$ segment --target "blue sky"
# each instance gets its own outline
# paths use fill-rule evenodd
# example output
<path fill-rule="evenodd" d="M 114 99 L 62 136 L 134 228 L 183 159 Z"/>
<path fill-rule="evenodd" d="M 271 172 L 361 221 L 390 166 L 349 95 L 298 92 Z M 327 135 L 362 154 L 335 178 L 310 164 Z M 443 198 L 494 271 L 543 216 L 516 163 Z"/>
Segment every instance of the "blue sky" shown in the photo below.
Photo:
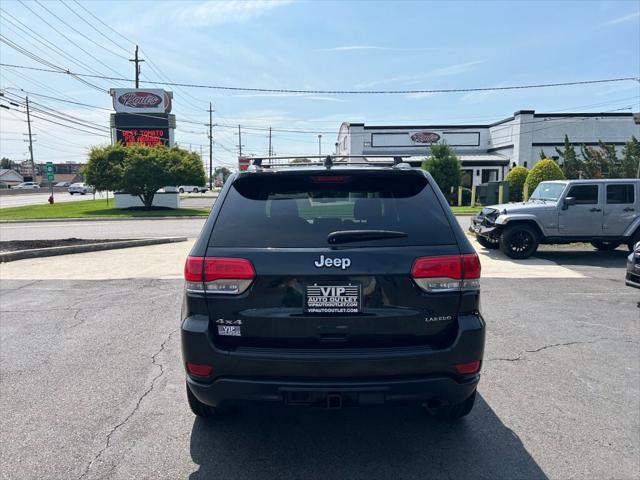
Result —
<path fill-rule="evenodd" d="M 125 50 L 133 51 L 133 42 L 139 43 L 148 62 L 142 65 L 143 79 L 158 80 L 158 71 L 173 81 L 198 84 L 295 89 L 438 89 L 547 83 L 640 75 L 640 1 L 576 2 L 411 2 L 359 1 L 81 2 L 84 7 L 123 36 L 111 32 L 71 0 L 62 2 L 1 2 L 0 35 L 55 64 L 79 72 L 96 71 L 133 78 L 133 68 Z M 640 111 L 640 83 L 626 82 L 573 87 L 499 92 L 397 95 L 262 94 L 186 88 L 174 89 L 174 111 L 178 122 L 177 141 L 183 146 L 207 152 L 206 124 L 208 103 L 214 102 L 214 161 L 234 166 L 237 138 L 233 125 L 244 124 L 242 140 L 245 152 L 265 154 L 268 142 L 265 128 L 274 127 L 273 143 L 276 154 L 317 153 L 317 133 L 323 133 L 323 151 L 332 149 L 341 121 L 364 121 L 371 124 L 485 123 L 507 117 L 516 110 L 559 111 L 611 111 L 630 107 Z M 110 97 L 65 75 L 3 68 L 0 77 L 2 88 L 16 88 L 110 109 Z M 36 161 L 84 161 L 87 147 L 109 139 L 34 119 L 37 142 L 34 147 Z M 26 157 L 24 114 L 0 109 L 0 155 L 19 160 Z M 107 126 L 110 112 L 32 96 L 32 100 L 92 124 Z M 1 43 L 0 54 L 3 63 L 43 66 Z M 113 81 L 90 80 L 104 89 L 117 86 Z M 46 39 L 59 49 L 54 53 L 35 39 Z M 33 30 L 27 34 L 16 27 L 18 20 Z M 95 26 L 104 36 L 82 21 L 73 11 Z M 277 129 L 304 130 L 308 132 L 282 132 Z"/>

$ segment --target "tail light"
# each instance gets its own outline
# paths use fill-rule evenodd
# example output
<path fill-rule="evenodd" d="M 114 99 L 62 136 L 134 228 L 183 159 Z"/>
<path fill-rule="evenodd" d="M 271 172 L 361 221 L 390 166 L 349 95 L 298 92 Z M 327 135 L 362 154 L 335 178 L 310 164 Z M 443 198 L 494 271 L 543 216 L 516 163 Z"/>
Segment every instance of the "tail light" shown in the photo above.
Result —
<path fill-rule="evenodd" d="M 255 277 L 255 272 L 253 266 L 249 260 L 237 258 L 199 257 L 189 256 L 186 261 L 184 271 L 187 291 L 197 293 L 208 293 L 234 295 L 242 293 L 247 290 Z"/>
<path fill-rule="evenodd" d="M 466 363 L 453 365 L 455 369 L 458 374 L 464 375 L 477 373 L 480 370 L 481 362 L 478 360 L 474 361 L 468 362 Z"/>
<path fill-rule="evenodd" d="M 422 257 L 415 260 L 411 272 L 411 276 L 419 287 L 426 292 L 446 292 L 466 290 L 478 290 L 481 268 L 479 257 L 475 254 L 465 254 L 461 255 Z"/>
<path fill-rule="evenodd" d="M 192 362 L 187 362 L 186 365 L 188 373 L 193 376 L 204 377 L 209 377 L 213 371 L 213 367 L 211 365 L 191 363 Z"/>

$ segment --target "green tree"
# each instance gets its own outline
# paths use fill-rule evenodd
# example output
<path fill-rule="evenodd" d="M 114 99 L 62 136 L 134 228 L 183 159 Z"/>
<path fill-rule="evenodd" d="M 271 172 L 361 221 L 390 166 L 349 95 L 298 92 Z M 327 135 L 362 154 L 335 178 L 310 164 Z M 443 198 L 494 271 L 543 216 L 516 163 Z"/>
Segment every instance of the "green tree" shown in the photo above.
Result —
<path fill-rule="evenodd" d="M 214 176 L 214 180 L 219 174 L 223 174 L 222 175 L 223 182 L 227 182 L 226 181 L 231 174 L 231 172 L 227 167 L 221 166 L 223 167 L 219 167 L 215 168 L 213 178 Z"/>
<path fill-rule="evenodd" d="M 569 140 L 568 136 L 565 134 L 563 149 L 555 148 L 556 151 L 562 160 L 562 164 L 561 167 L 564 174 L 567 179 L 575 179 L 579 178 L 582 167 L 582 161 L 577 157 L 575 149 L 573 145 Z"/>
<path fill-rule="evenodd" d="M 430 173 L 446 197 L 450 197 L 452 193 L 461 184 L 461 166 L 460 162 L 449 145 L 445 143 L 440 143 L 431 145 L 431 156 L 424 160 L 422 164 L 422 168 Z"/>
<path fill-rule="evenodd" d="M 527 186 L 529 193 L 533 192 L 540 182 L 552 180 L 560 180 L 565 178 L 564 174 L 556 162 L 551 159 L 545 159 L 536 163 L 532 169 L 529 172 L 526 178 L 525 185 Z"/>
<path fill-rule="evenodd" d="M 539 159 L 542 160 L 548 158 L 548 157 L 542 148 L 539 153 Z"/>
<path fill-rule="evenodd" d="M 17 164 L 8 158 L 4 157 L 3 156 L 1 160 L 0 158 L 0 168 L 5 169 L 15 169 L 16 165 Z"/>
<path fill-rule="evenodd" d="M 587 146 L 583 145 L 581 148 L 581 154 L 583 158 L 582 167 L 582 178 L 593 179 L 606 178 L 610 174 L 612 169 L 615 170 L 617 161 L 614 147 L 600 142 L 599 147 Z"/>
<path fill-rule="evenodd" d="M 93 147 L 90 151 L 87 164 L 81 168 L 81 172 L 86 182 L 99 191 L 119 190 L 121 187 L 122 171 L 123 165 L 127 155 L 127 148 L 120 144 L 111 146 Z"/>
<path fill-rule="evenodd" d="M 180 148 L 150 147 L 140 145 L 125 147 L 121 145 L 114 145 L 92 149 L 88 163 L 84 170 L 87 181 L 98 189 L 113 190 L 119 190 L 139 197 L 146 208 L 151 208 L 156 191 L 164 186 L 184 184 L 203 185 L 205 181 L 205 172 L 199 155 Z"/>
<path fill-rule="evenodd" d="M 621 177 L 624 178 L 640 178 L 640 142 L 633 135 L 631 139 L 626 143 L 622 151 L 622 157 L 620 169 Z"/>
<path fill-rule="evenodd" d="M 526 167 L 520 166 L 516 166 L 507 173 L 506 179 L 509 184 L 509 196 L 511 201 L 523 201 L 523 190 L 526 179 L 528 175 L 529 171 Z"/>

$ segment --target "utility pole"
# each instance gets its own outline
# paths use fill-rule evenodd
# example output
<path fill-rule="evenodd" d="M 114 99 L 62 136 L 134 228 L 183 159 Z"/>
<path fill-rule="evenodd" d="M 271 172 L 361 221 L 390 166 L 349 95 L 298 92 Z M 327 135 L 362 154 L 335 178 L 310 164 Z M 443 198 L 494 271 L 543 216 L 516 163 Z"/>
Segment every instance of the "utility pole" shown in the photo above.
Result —
<path fill-rule="evenodd" d="M 268 156 L 271 157 L 272 155 L 272 129 L 273 128 L 269 127 L 269 145 Z"/>
<path fill-rule="evenodd" d="M 239 151 L 239 157 L 242 157 L 242 149 L 241 130 L 241 125 L 238 125 L 238 133 L 239 141 L 238 145 Z"/>
<path fill-rule="evenodd" d="M 35 174 L 36 174 L 33 154 L 33 150 L 32 133 L 31 128 L 30 113 L 28 96 L 25 97 L 28 130 L 29 142 L 29 146 L 30 158 L 31 166 L 33 173 L 32 181 L 35 181 Z"/>
<path fill-rule="evenodd" d="M 321 150 L 321 144 L 322 134 L 318 134 L 318 146 L 319 150 L 318 151 L 320 156 L 322 155 Z"/>
<path fill-rule="evenodd" d="M 210 101 L 209 114 L 209 190 L 211 191 L 213 188 L 213 164 L 212 149 L 213 145 L 212 130 L 213 126 L 212 119 L 212 115 L 213 111 L 211 102 Z"/>
<path fill-rule="evenodd" d="M 130 59 L 129 62 L 134 62 L 135 66 L 135 88 L 138 89 L 139 87 L 139 82 L 140 68 L 139 64 L 144 61 L 143 59 L 139 59 L 138 52 L 138 45 L 136 45 L 134 59 Z"/>

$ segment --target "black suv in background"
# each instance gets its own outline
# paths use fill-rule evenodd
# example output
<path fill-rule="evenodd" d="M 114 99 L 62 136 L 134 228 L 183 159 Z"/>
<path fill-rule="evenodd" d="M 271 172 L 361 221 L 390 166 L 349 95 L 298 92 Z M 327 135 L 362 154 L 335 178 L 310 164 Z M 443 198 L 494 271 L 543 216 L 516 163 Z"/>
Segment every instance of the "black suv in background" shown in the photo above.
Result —
<path fill-rule="evenodd" d="M 323 164 L 253 167 L 252 171 L 235 174 L 226 182 L 186 262 L 181 334 L 189 405 L 196 415 L 210 417 L 240 402 L 257 401 L 338 408 L 358 405 L 419 404 L 445 418 L 460 418 L 473 408 L 485 342 L 485 323 L 480 312 L 480 261 L 430 175 L 401 162 L 391 166 L 335 164 L 328 157 Z"/>

